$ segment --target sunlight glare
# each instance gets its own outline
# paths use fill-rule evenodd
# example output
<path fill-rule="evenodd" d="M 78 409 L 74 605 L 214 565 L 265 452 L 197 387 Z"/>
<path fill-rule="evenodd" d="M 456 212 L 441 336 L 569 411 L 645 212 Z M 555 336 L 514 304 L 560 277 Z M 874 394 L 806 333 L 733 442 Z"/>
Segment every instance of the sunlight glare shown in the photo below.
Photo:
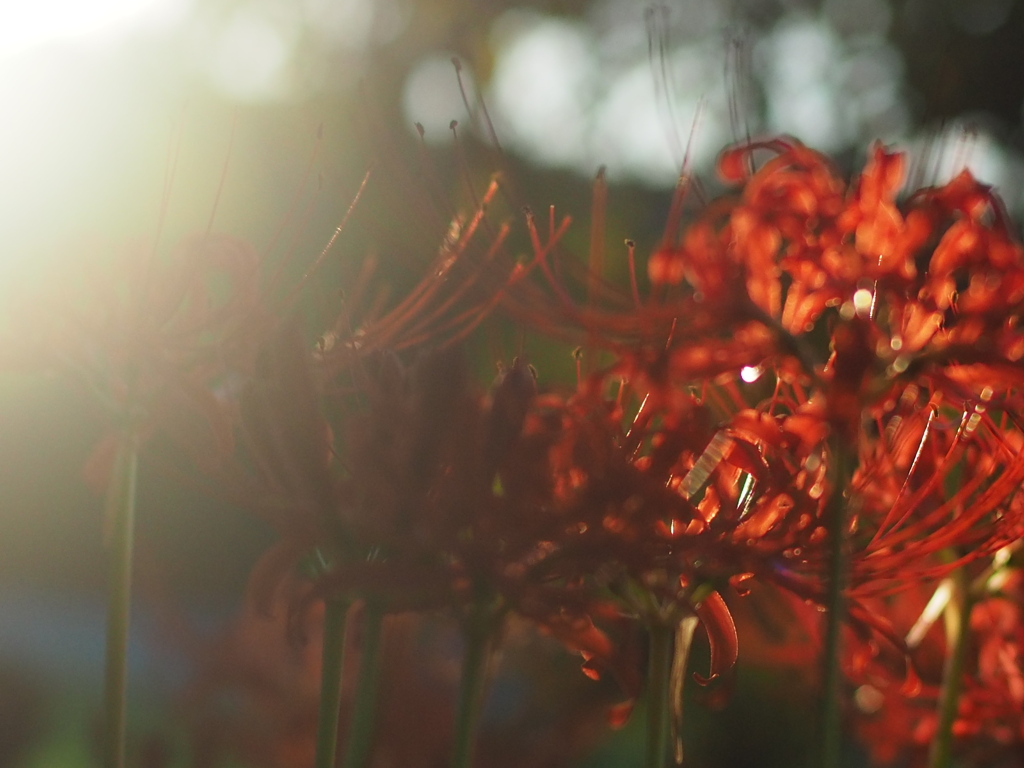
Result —
<path fill-rule="evenodd" d="M 169 92 L 177 74 L 159 44 L 186 19 L 193 0 L 42 0 L 18 5 L 9 3 L 0 19 L 0 97 L 6 108 L 0 135 L 0 204 L 5 212 L 0 229 L 6 248 L 0 267 L 6 272 L 38 261 L 39 253 L 55 250 L 65 226 L 97 231 L 101 210 L 118 210 L 118 222 L 132 222 L 145 195 L 124 192 L 136 179 L 160 172 L 166 145 L 165 121 L 158 122 L 148 111 L 159 97 Z M 157 136 L 157 148 L 150 152 L 148 141 Z"/>
<path fill-rule="evenodd" d="M 182 3 L 175 0 L 90 0 L 86 2 L 71 0 L 39 0 L 35 2 L 12 5 L 3 15 L 0 27 L 0 58 L 12 56 L 43 44 L 66 39 L 81 39 L 105 35 L 124 27 L 163 15 Z"/>

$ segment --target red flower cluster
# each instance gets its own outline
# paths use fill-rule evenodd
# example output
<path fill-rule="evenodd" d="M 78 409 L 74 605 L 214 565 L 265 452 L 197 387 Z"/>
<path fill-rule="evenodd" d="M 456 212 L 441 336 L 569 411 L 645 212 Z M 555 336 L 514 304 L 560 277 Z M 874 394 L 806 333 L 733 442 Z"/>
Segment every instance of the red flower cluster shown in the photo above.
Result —
<path fill-rule="evenodd" d="M 883 607 L 888 597 L 978 563 L 1019 538 L 1024 524 L 1024 367 L 1024 253 L 995 194 L 965 171 L 945 185 L 904 192 L 905 156 L 876 145 L 860 177 L 848 182 L 825 157 L 792 140 L 747 143 L 723 152 L 717 170 L 738 191 L 706 205 L 683 227 L 682 183 L 662 242 L 626 290 L 562 255 L 553 216 L 546 240 L 528 213 L 531 257 L 511 257 L 507 227 L 488 228 L 485 208 L 497 194 L 493 184 L 473 217 L 452 227 L 425 279 L 392 309 L 369 295 L 370 266 L 340 314 L 311 345 L 291 320 L 264 341 L 239 400 L 239 465 L 226 469 L 283 536 L 254 574 L 254 593 L 267 596 L 285 572 L 304 560 L 311 576 L 305 600 L 364 601 L 382 613 L 447 611 L 495 636 L 504 616 L 514 612 L 583 654 L 589 675 L 610 671 L 633 699 L 642 679 L 629 640 L 635 629 L 676 634 L 668 667 L 676 703 L 692 631 L 701 624 L 711 643 L 710 680 L 727 675 L 738 658 L 738 639 L 726 597 L 743 594 L 752 579 L 822 606 L 838 578 L 853 627 L 876 647 L 879 634 L 902 654 L 909 649 Z M 207 380 L 207 352 L 222 354 L 234 307 L 201 305 L 186 285 L 154 322 L 146 319 L 115 348 L 128 350 L 133 382 L 157 379 L 188 396 L 195 366 Z M 991 597 L 970 618 L 979 639 L 975 683 L 965 687 L 957 734 L 1019 707 L 1024 691 L 1017 655 L 1019 624 L 1012 603 Z M 577 386 L 561 388 L 516 358 L 486 393 L 474 383 L 463 345 L 491 317 L 513 321 L 553 343 L 580 344 Z M 1019 743 L 1019 728 L 1008 722 L 993 739 Z M 241 291 L 247 307 L 257 292 Z"/>
<path fill-rule="evenodd" d="M 583 286 L 568 283 L 553 221 L 547 243 L 528 215 L 534 254 L 526 268 L 504 256 L 504 235 L 475 257 L 465 236 L 442 247 L 443 264 L 392 314 L 352 331 L 348 314 L 330 330 L 331 349 L 300 365 L 295 355 L 281 370 L 316 369 L 325 392 L 335 388 L 337 420 L 296 416 L 294 403 L 314 403 L 312 377 L 286 410 L 284 424 L 308 423 L 302 448 L 278 433 L 280 450 L 262 460 L 303 476 L 316 515 L 290 528 L 289 558 L 316 546 L 330 562 L 314 594 L 378 600 L 388 611 L 454 608 L 460 615 L 478 602 L 519 612 L 585 655 L 588 671 L 613 670 L 632 696 L 639 690 L 639 673 L 609 638 L 629 619 L 653 628 L 700 620 L 712 643 L 711 679 L 726 673 L 737 660 L 737 637 L 723 594 L 754 578 L 821 604 L 825 599 L 833 537 L 842 535 L 849 560 L 844 590 L 853 622 L 902 644 L 873 600 L 912 584 L 928 583 L 1013 541 L 1021 533 L 1024 434 L 1020 418 L 1024 253 L 997 198 L 965 171 L 946 185 L 902 194 L 905 157 L 876 145 L 860 178 L 847 183 L 826 158 L 792 140 L 738 146 L 723 153 L 718 170 L 740 192 L 708 204 L 688 227 L 674 220 L 647 265 L 650 293 L 622 292 L 591 272 L 575 270 Z M 464 337 L 494 306 L 544 335 L 580 344 L 587 368 L 574 391 L 558 391 L 516 361 L 486 397 L 473 389 L 463 356 L 452 350 L 422 352 L 410 366 L 390 351 L 394 346 L 437 348 Z M 840 530 L 833 530 L 829 511 L 837 503 L 848 508 Z"/>
<path fill-rule="evenodd" d="M 999 201 L 965 171 L 946 186 L 919 190 L 898 207 L 905 158 L 876 146 L 861 178 L 847 185 L 824 157 L 796 143 L 779 141 L 743 146 L 725 153 L 719 166 L 724 177 L 744 181 L 741 196 L 712 202 L 677 242 L 665 242 L 648 263 L 655 292 L 648 301 L 629 305 L 624 298 L 605 312 L 569 304 L 566 291 L 556 288 L 555 297 L 527 296 L 513 310 L 542 329 L 552 327 L 550 305 L 559 306 L 561 328 L 574 324 L 589 345 L 599 344 L 619 359 L 603 373 L 608 383 L 636 396 L 636 426 L 681 422 L 704 410 L 712 426 L 686 425 L 692 455 L 671 473 L 679 482 L 698 462 L 726 461 L 761 492 L 740 494 L 733 477 L 726 495 L 743 502 L 742 530 L 761 520 L 758 536 L 773 530 L 814 535 L 827 489 L 828 434 L 838 436 L 858 466 L 851 487 L 856 504 L 857 560 L 852 583 L 859 586 L 906 578 L 905 568 L 924 569 L 930 555 L 954 544 L 976 556 L 1012 540 L 1019 529 L 1020 433 L 1017 417 L 1024 252 L 1011 235 Z M 727 436 L 731 448 L 724 459 L 703 450 L 715 433 Z M 749 176 L 744 161 L 759 149 L 776 155 Z M 787 554 L 810 565 L 805 543 L 794 539 Z M 950 483 L 950 477 L 960 473 L 974 482 Z"/>
<path fill-rule="evenodd" d="M 1018 539 L 1022 526 L 1021 315 L 1024 304 L 1024 253 L 997 198 L 965 171 L 944 186 L 916 190 L 899 202 L 906 158 L 876 145 L 861 177 L 847 184 L 824 157 L 795 142 L 778 140 L 740 146 L 723 154 L 719 167 L 722 177 L 742 184 L 740 194 L 713 202 L 685 230 L 673 223 L 648 265 L 651 296 L 596 292 L 601 302 L 578 304 L 547 268 L 548 290 L 530 285 L 506 303 L 517 318 L 542 330 L 576 338 L 611 361 L 584 380 L 566 404 L 567 430 L 559 467 L 578 531 L 558 545 L 562 559 L 573 558 L 577 572 L 606 580 L 609 569 L 636 585 L 659 610 L 637 607 L 636 592 L 625 591 L 625 609 L 650 620 L 671 603 L 686 614 L 710 588 L 757 578 L 819 603 L 824 600 L 832 536 L 843 535 L 850 562 L 844 589 L 852 620 L 902 646 L 887 617 L 873 610 L 871 598 L 935 580 Z M 732 659 L 735 648 L 720 615 L 705 623 L 720 657 Z M 849 511 L 841 532 L 829 530 L 828 502 L 840 496 Z M 755 171 L 752 160 L 763 151 L 773 155 Z"/>

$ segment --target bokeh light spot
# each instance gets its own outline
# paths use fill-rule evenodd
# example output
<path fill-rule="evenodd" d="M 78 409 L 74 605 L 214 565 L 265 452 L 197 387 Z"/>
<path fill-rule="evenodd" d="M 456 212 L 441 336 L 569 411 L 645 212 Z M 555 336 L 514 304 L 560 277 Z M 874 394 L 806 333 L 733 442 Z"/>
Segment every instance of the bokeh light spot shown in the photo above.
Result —
<path fill-rule="evenodd" d="M 209 63 L 210 76 L 215 85 L 228 96 L 243 101 L 266 101 L 284 97 L 288 91 L 288 67 L 296 37 L 295 30 L 281 20 L 268 18 L 252 10 L 240 9 L 229 20 L 222 32 Z"/>
<path fill-rule="evenodd" d="M 433 143 L 442 143 L 451 139 L 450 126 L 452 120 L 463 122 L 468 116 L 459 88 L 452 54 L 437 53 L 422 59 L 413 69 L 405 81 L 402 97 L 404 113 L 410 128 L 418 121 L 423 127 L 426 141 Z M 475 81 L 465 64 L 462 70 L 462 80 L 465 86 L 467 98 L 473 101 L 475 92 Z"/>
<path fill-rule="evenodd" d="M 500 54 L 495 67 L 492 82 L 496 112 L 512 145 L 541 162 L 566 167 L 586 168 L 597 163 L 589 156 L 587 134 L 598 69 L 593 42 L 582 25 L 520 12 L 509 12 L 497 24 L 498 36 L 509 38 L 499 43 Z"/>

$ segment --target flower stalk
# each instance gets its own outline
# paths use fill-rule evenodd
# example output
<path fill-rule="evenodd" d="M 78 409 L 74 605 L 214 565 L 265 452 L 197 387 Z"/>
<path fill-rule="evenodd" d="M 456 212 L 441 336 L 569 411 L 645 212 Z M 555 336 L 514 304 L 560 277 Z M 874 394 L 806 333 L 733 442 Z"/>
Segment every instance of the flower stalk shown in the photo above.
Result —
<path fill-rule="evenodd" d="M 664 768 L 669 752 L 670 716 L 672 709 L 670 702 L 671 679 L 673 664 L 673 645 L 675 630 L 672 626 L 655 623 L 649 627 L 649 649 L 647 691 L 647 732 L 645 768 Z"/>
<path fill-rule="evenodd" d="M 127 670 L 127 651 L 130 616 L 133 546 L 138 462 L 138 438 L 135 428 L 129 424 L 124 427 L 119 437 L 116 457 L 107 491 L 105 513 L 109 527 L 110 568 L 105 657 L 104 760 L 107 768 L 121 768 L 125 766 Z"/>
<path fill-rule="evenodd" d="M 354 705 L 343 765 L 347 768 L 361 768 L 368 764 L 373 744 L 380 662 L 381 640 L 384 613 L 381 606 L 374 602 L 367 602 L 364 609 L 360 665 L 356 686 Z"/>
<path fill-rule="evenodd" d="M 472 608 L 464 629 L 465 649 L 458 693 L 452 762 L 452 768 L 470 768 L 472 761 L 480 712 L 483 703 L 492 637 L 492 621 L 487 608 L 481 603 L 477 603 Z"/>
<path fill-rule="evenodd" d="M 841 635 L 846 612 L 844 590 L 848 567 L 847 547 L 845 542 L 848 514 L 846 495 L 853 472 L 852 461 L 847 448 L 840 444 L 841 438 L 834 437 L 828 445 L 834 462 L 834 486 L 826 511 L 826 524 L 829 536 L 828 564 L 826 588 L 826 627 L 822 660 L 822 716 L 820 728 L 820 765 L 824 768 L 839 768 L 841 760 L 842 728 L 840 706 L 840 690 L 842 683 L 841 652 Z"/>
<path fill-rule="evenodd" d="M 944 618 L 947 648 L 943 671 L 943 679 L 938 706 L 938 719 L 936 732 L 929 754 L 929 768 L 950 768 L 952 761 L 953 729 L 957 717 L 962 679 L 969 642 L 970 620 L 974 599 L 962 569 L 958 568 L 950 576 L 953 586 L 953 593 L 944 610 Z"/>
<path fill-rule="evenodd" d="M 316 768 L 334 768 L 337 745 L 338 726 L 341 696 L 346 620 L 349 604 L 346 600 L 328 599 L 325 605 L 322 648 L 321 678 L 315 764 Z"/>

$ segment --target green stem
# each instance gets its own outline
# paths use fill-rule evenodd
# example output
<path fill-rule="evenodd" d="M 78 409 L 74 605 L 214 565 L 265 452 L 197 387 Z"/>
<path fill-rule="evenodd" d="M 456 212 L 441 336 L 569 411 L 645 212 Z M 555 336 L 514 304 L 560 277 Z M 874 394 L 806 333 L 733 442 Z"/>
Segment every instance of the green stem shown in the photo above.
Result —
<path fill-rule="evenodd" d="M 352 717 L 349 729 L 345 756 L 343 764 L 346 768 L 360 768 L 368 764 L 373 743 L 380 661 L 381 639 L 384 613 L 380 604 L 367 603 L 364 610 L 361 654 Z"/>
<path fill-rule="evenodd" d="M 645 768 L 664 768 L 668 757 L 668 747 L 670 728 L 670 690 L 673 661 L 673 644 L 675 627 L 655 623 L 649 627 L 649 648 L 647 694 L 647 735 Z"/>
<path fill-rule="evenodd" d="M 848 567 L 845 537 L 847 516 L 845 495 L 854 470 L 846 449 L 839 444 L 839 438 L 829 442 L 834 463 L 834 485 L 826 512 L 826 522 L 830 544 L 826 599 L 826 629 L 822 660 L 823 678 L 821 733 L 819 739 L 821 768 L 839 768 L 841 761 L 842 728 L 840 706 L 840 692 L 842 680 L 841 663 L 841 635 L 846 612 L 844 590 Z"/>
<path fill-rule="evenodd" d="M 477 605 L 474 609 L 465 628 L 465 649 L 457 703 L 452 768 L 470 768 L 475 744 L 476 730 L 483 701 L 492 632 L 485 610 Z"/>
<path fill-rule="evenodd" d="M 127 651 L 130 611 L 135 508 L 138 461 L 138 443 L 135 431 L 131 426 L 126 426 L 119 439 L 116 458 L 107 491 L 106 504 L 106 519 L 110 527 L 110 562 L 105 661 L 104 728 L 104 760 L 107 768 L 125 768 Z"/>
<path fill-rule="evenodd" d="M 970 615 L 974 601 L 962 570 L 958 569 L 950 576 L 954 581 L 954 591 L 944 611 L 947 649 L 943 673 L 943 680 L 938 709 L 938 722 L 936 735 L 929 754 L 929 768 L 950 768 L 953 739 L 953 727 L 957 718 L 960 691 L 969 638 Z"/>
<path fill-rule="evenodd" d="M 325 605 L 323 637 L 321 678 L 315 764 L 316 768 L 334 768 L 335 762 L 340 705 L 346 619 L 349 602 L 337 599 L 328 599 Z"/>

